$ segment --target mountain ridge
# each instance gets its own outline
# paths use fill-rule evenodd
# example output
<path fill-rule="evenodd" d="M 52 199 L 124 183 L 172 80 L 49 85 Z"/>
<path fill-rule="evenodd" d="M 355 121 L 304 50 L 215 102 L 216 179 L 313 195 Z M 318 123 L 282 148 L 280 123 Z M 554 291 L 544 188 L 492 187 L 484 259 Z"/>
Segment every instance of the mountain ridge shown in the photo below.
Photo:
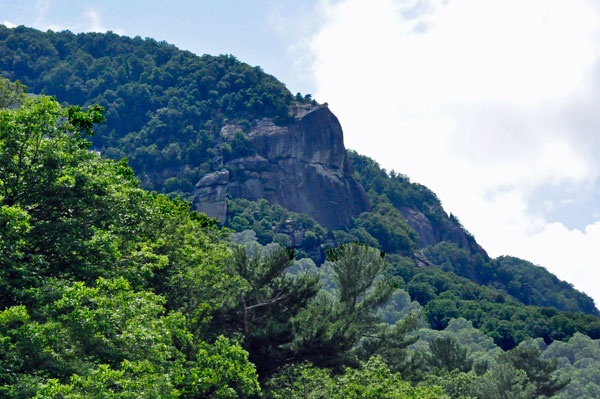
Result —
<path fill-rule="evenodd" d="M 190 199 L 195 185 L 207 174 L 221 170 L 226 161 L 246 156 L 254 151 L 244 138 L 254 122 L 266 118 L 278 129 L 293 124 L 292 106 L 318 106 L 309 96 L 292 95 L 283 84 L 257 67 L 251 67 L 230 56 L 196 56 L 168 44 L 149 39 L 123 37 L 112 33 L 73 34 L 69 32 L 43 32 L 23 27 L 11 29 L 0 27 L 0 67 L 2 75 L 13 80 L 20 79 L 36 93 L 54 95 L 63 103 L 90 105 L 96 102 L 107 108 L 107 122 L 92 139 L 95 149 L 107 157 L 116 159 L 127 158 L 145 188 L 167 193 L 174 197 Z M 293 240 L 313 245 L 306 252 L 320 253 L 329 246 L 352 241 L 363 241 L 400 256 L 411 256 L 416 250 L 449 240 L 472 255 L 482 257 L 482 266 L 491 267 L 490 276 L 501 279 L 506 270 L 491 263 L 486 253 L 453 215 L 446 215 L 437 196 L 425 187 L 411 182 L 408 177 L 383 170 L 375 162 L 350 151 L 347 155 L 354 165 L 353 177 L 365 187 L 372 211 L 359 214 L 345 230 L 308 228 L 299 236 L 293 227 L 285 228 L 286 220 L 266 222 L 260 211 L 255 218 L 256 225 L 269 226 L 263 235 L 287 242 Z M 226 125 L 241 126 L 241 139 L 223 133 Z M 583 308 L 598 315 L 597 309 L 586 300 Z M 533 295 L 524 301 L 539 305 L 539 296 Z M 512 287 L 503 283 L 496 288 L 509 292 Z M 507 282 L 517 281 L 517 277 L 508 275 Z"/>
<path fill-rule="evenodd" d="M 333 172 L 343 170 L 365 189 L 370 208 L 336 229 L 323 226 L 307 214 L 296 213 L 263 198 L 254 201 L 225 194 L 225 226 L 190 208 L 194 182 L 215 171 L 241 180 L 252 172 L 231 169 L 237 160 L 268 163 L 269 146 L 250 141 L 255 126 L 294 138 L 294 108 L 326 110 L 305 96 L 281 93 L 282 113 L 269 116 L 269 99 L 264 109 L 250 105 L 273 92 L 260 83 L 270 79 L 230 57 L 190 58 L 201 84 L 202 75 L 222 77 L 204 100 L 189 96 L 188 70 L 160 55 L 172 54 L 174 60 L 184 60 L 171 45 L 148 41 L 147 65 L 155 65 L 156 82 L 97 83 L 111 75 L 111 62 L 134 66 L 139 43 L 129 47 L 134 55 L 116 60 L 101 51 L 132 42 L 115 35 L 64 35 L 40 34 L 79 51 L 65 62 L 52 63 L 35 53 L 38 33 L 24 27 L 8 32 L 0 26 L 0 52 L 14 58 L 0 58 L 1 63 L 22 65 L 20 44 L 29 51 L 27 67 L 49 78 L 30 81 L 47 90 L 58 68 L 68 84 L 86 76 L 84 91 L 106 85 L 100 99 L 112 98 L 110 106 L 129 103 L 143 87 L 155 95 L 148 98 L 149 113 L 131 109 L 130 120 L 144 122 L 133 131 L 116 123 L 107 108 L 108 127 L 94 135 L 95 126 L 105 120 L 104 110 L 88 98 L 89 107 L 63 106 L 53 97 L 26 93 L 23 85 L 0 79 L 0 396 L 10 398 L 156 397 L 161 398 L 238 398 L 345 397 L 458 399 L 547 398 L 598 398 L 600 323 L 593 301 L 544 269 L 512 257 L 490 258 L 454 215 L 447 215 L 434 192 L 402 175 L 382 169 L 374 160 L 337 146 Z M 127 159 L 112 160 L 106 155 L 132 154 L 137 170 L 129 168 Z M 331 152 L 326 138 L 325 148 L 306 146 L 311 156 Z M 245 96 L 238 110 L 228 109 L 232 96 Z M 239 70 L 261 79 L 245 86 Z M 302 151 L 294 141 L 277 151 Z M 193 159 L 188 146 L 206 146 Z M 171 74 L 173 87 L 163 87 L 165 73 Z M 302 164 L 324 169 L 328 162 Z M 60 99 L 65 104 L 75 100 L 67 96 Z M 188 112 L 195 107 L 207 112 Z"/>

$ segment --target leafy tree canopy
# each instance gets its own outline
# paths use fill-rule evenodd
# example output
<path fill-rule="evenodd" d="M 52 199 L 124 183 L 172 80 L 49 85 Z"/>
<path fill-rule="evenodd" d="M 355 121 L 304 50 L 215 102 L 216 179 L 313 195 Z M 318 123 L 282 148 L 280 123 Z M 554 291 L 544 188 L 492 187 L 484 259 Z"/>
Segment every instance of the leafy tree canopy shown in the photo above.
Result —
<path fill-rule="evenodd" d="M 0 109 L 0 310 L 0 395 L 7 398 L 38 397 L 88 397 L 108 393 L 116 397 L 144 397 L 171 398 L 183 393 L 188 397 L 234 398 L 259 393 L 255 366 L 249 362 L 247 353 L 235 341 L 203 334 L 206 321 L 222 303 L 220 293 L 237 286 L 239 280 L 227 273 L 223 263 L 228 253 L 223 233 L 205 216 L 189 212 L 188 204 L 142 190 L 126 163 L 103 159 L 88 150 L 92 124 L 102 119 L 102 109 L 96 106 L 84 111 L 77 107 L 63 109 L 53 98 L 23 98 L 21 107 Z"/>

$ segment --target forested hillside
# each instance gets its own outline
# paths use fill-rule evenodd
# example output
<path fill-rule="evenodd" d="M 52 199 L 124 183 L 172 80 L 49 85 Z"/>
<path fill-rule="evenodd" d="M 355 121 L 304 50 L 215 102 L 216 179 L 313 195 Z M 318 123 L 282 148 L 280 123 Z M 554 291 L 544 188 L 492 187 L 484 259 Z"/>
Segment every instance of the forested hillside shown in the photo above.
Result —
<path fill-rule="evenodd" d="M 227 166 L 227 159 L 254 154 L 243 132 L 226 138 L 220 130 L 227 122 L 246 127 L 265 117 L 282 126 L 292 123 L 291 105 L 311 102 L 310 97 L 292 96 L 278 80 L 229 56 L 196 56 L 155 40 L 104 34 L 43 33 L 29 28 L 0 28 L 0 70 L 10 80 L 0 79 L 0 398 L 134 398 L 486 398 L 597 398 L 600 378 L 600 321 L 592 299 L 538 266 L 509 256 L 492 260 L 454 216 L 446 214 L 437 195 L 401 174 L 384 170 L 374 161 L 349 150 L 355 179 L 365 188 L 371 207 L 339 230 L 323 227 L 312 218 L 264 201 L 229 198 L 225 226 L 190 209 L 188 199 L 197 180 L 209 172 Z"/>
<path fill-rule="evenodd" d="M 30 92 L 52 95 L 63 103 L 85 105 L 98 104 L 106 108 L 106 121 L 91 140 L 94 146 L 103 156 L 117 160 L 126 158 L 145 188 L 188 199 L 196 182 L 208 172 L 220 169 L 226 160 L 252 151 L 241 134 L 228 141 L 221 136 L 221 127 L 227 122 L 249 127 L 251 121 L 267 117 L 284 124 L 289 122 L 291 103 L 309 101 L 300 96 L 293 97 L 284 85 L 271 76 L 230 56 L 197 56 L 151 39 L 121 37 L 115 34 L 73 34 L 69 32 L 43 32 L 23 27 L 12 29 L 0 27 L 0 71 L 5 77 L 23 82 Z M 289 216 L 279 210 L 275 220 L 272 212 L 256 213 L 248 203 L 237 202 L 229 212 L 227 225 L 239 231 L 253 227 L 264 245 L 273 240 L 292 247 L 322 263 L 325 249 L 347 242 L 361 241 L 393 253 L 407 255 L 418 249 L 449 241 L 482 258 L 461 253 L 469 259 L 460 266 L 471 270 L 451 270 L 478 283 L 493 286 L 529 305 L 553 306 L 560 310 L 577 311 L 598 314 L 591 299 L 541 269 L 534 270 L 530 264 L 515 260 L 507 267 L 508 261 L 488 262 L 487 255 L 470 234 L 466 233 L 455 216 L 446 214 L 437 196 L 425 187 L 411 182 L 407 177 L 397 173 L 388 174 L 373 161 L 354 152 L 349 152 L 356 178 L 368 193 L 373 210 L 357 217 L 351 226 L 335 231 L 318 227 L 306 218 L 291 217 L 302 224 L 300 233 L 284 225 Z M 430 261 L 441 266 L 451 254 L 442 255 L 439 247 Z"/>
<path fill-rule="evenodd" d="M 180 192 L 189 196 L 197 180 L 217 166 L 212 163 L 221 143 L 219 133 L 225 120 L 247 123 L 251 120 L 264 117 L 273 117 L 280 123 L 286 123 L 292 96 L 283 84 L 260 69 L 240 62 L 232 56 L 197 56 L 166 43 L 148 39 L 122 37 L 111 33 L 73 34 L 69 32 L 43 32 L 23 27 L 8 29 L 2 26 L 0 30 L 0 69 L 5 77 L 23 82 L 31 92 L 55 96 L 61 102 L 83 105 L 98 104 L 105 107 L 107 121 L 92 140 L 95 147 L 107 157 L 115 159 L 126 157 L 146 188 L 169 192 Z"/>

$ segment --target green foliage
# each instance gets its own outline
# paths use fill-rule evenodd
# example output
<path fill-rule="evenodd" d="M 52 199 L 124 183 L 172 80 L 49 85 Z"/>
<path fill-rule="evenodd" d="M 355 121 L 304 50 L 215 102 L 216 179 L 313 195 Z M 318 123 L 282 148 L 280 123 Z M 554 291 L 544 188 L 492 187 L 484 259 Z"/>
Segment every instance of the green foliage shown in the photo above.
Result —
<path fill-rule="evenodd" d="M 600 321 L 591 315 L 523 305 L 516 301 L 596 314 L 592 300 L 543 270 L 519 259 L 503 257 L 491 262 L 454 216 L 445 214 L 435 194 L 394 171 L 389 174 L 370 159 L 351 153 L 357 177 L 369 192 L 374 211 L 360 215 L 346 230 L 328 231 L 309 218 L 261 201 L 229 200 L 228 225 L 243 233 L 231 236 L 243 243 L 271 243 L 264 250 L 230 247 L 226 231 L 204 215 L 190 213 L 189 203 L 142 190 L 127 162 L 104 159 L 89 150 L 90 140 L 105 157 L 129 157 L 143 184 L 185 198 L 199 178 L 229 158 L 251 155 L 254 151 L 245 133 L 253 120 L 269 117 L 286 124 L 292 98 L 281 82 L 228 56 L 199 58 L 163 43 L 108 34 L 42 33 L 22 27 L 11 30 L 0 26 L 0 63 L 4 76 L 19 77 L 35 91 L 55 94 L 61 102 L 85 104 L 64 108 L 51 98 L 26 96 L 22 84 L 0 80 L 0 398 L 154 397 L 171 398 L 325 397 L 330 398 L 470 398 L 598 397 L 598 343 L 578 332 L 600 339 Z M 466 236 L 466 248 L 443 242 L 414 255 L 420 239 L 402 215 L 419 211 L 431 224 L 436 241 Z M 300 248 L 303 256 L 317 257 L 341 243 L 319 270 L 309 258 L 293 263 L 291 253 L 273 243 Z M 544 353 L 520 343 L 535 336 L 551 345 Z M 353 242 L 365 242 L 392 253 L 393 267 L 389 268 L 380 250 Z M 221 128 L 226 122 L 241 128 L 221 138 Z M 94 126 L 106 118 L 107 124 L 94 136 Z M 427 259 L 440 267 L 415 267 Z M 420 381 L 416 386 L 400 378 Z"/>
<path fill-rule="evenodd" d="M 26 88 L 20 81 L 13 83 L 10 80 L 0 77 L 0 109 L 6 108 L 10 108 L 18 106 L 24 101 Z"/>
<path fill-rule="evenodd" d="M 10 282 L 10 287 L 2 291 L 0 305 L 7 306 L 15 304 L 24 293 L 23 289 L 30 284 L 37 285 L 45 277 L 81 272 L 86 268 L 85 264 L 95 257 L 96 267 L 101 271 L 104 263 L 110 262 L 105 251 L 110 239 L 98 229 L 105 226 L 108 214 L 97 211 L 104 208 L 113 208 L 113 218 L 122 208 L 106 191 L 106 185 L 112 183 L 126 193 L 138 186 L 135 182 L 117 174 L 109 174 L 112 164 L 99 162 L 95 155 L 85 150 L 85 142 L 78 137 L 79 129 L 70 122 L 65 111 L 52 100 L 46 98 L 26 99 L 23 107 L 15 111 L 5 110 L 0 111 L 0 191 L 2 198 L 3 215 L 8 216 L 9 209 L 13 220 L 10 241 L 19 243 L 20 251 L 6 253 L 0 274 L 3 282 Z M 80 279 L 93 281 L 99 276 L 90 267 Z"/>
<path fill-rule="evenodd" d="M 329 370 L 316 368 L 309 363 L 303 363 L 296 365 L 288 365 L 284 367 L 272 378 L 267 382 L 268 393 L 267 397 L 274 399 L 318 399 L 325 398 L 332 389 L 333 382 Z"/>
<path fill-rule="evenodd" d="M 302 246 L 306 250 L 316 249 L 324 239 L 327 233 L 326 229 L 321 226 L 313 219 L 307 216 L 291 212 L 276 204 L 271 205 L 264 199 L 257 202 L 253 202 L 245 199 L 227 199 L 228 209 L 227 220 L 225 224 L 228 227 L 239 232 L 244 230 L 251 229 L 255 232 L 259 243 L 264 245 L 274 241 L 276 232 L 284 227 L 285 223 L 290 220 L 297 221 L 302 230 L 311 237 L 310 242 Z"/>
<path fill-rule="evenodd" d="M 455 236 L 454 232 L 463 231 L 468 242 L 468 250 L 473 253 L 482 252 L 472 236 L 466 231 L 455 218 L 450 218 L 443 209 L 440 201 L 435 194 L 424 186 L 416 183 L 411 183 L 408 177 L 393 171 L 388 173 L 374 161 L 366 156 L 362 156 L 353 151 L 348 151 L 349 157 L 355 171 L 354 176 L 376 202 L 390 203 L 397 211 L 412 209 L 423 213 L 433 227 L 436 241 L 448 240 Z M 410 239 L 416 242 L 416 234 L 403 228 Z"/>
<path fill-rule="evenodd" d="M 450 272 L 445 272 L 436 267 L 418 268 L 406 263 L 398 263 L 391 269 L 406 282 L 407 290 L 413 299 L 422 300 L 421 305 L 425 305 L 425 314 L 431 327 L 437 330 L 445 329 L 451 319 L 462 317 L 472 322 L 474 327 L 480 329 L 493 338 L 496 344 L 506 350 L 513 348 L 526 339 L 540 337 L 548 344 L 555 340 L 566 340 L 578 331 L 595 338 L 600 336 L 600 320 L 594 316 L 585 314 L 560 311 L 550 308 L 542 308 L 534 306 L 526 306 L 493 288 L 479 285 L 467 279 Z"/>
<path fill-rule="evenodd" d="M 108 397 L 118 399 L 137 397 L 168 399 L 178 398 L 178 392 L 174 388 L 166 376 L 157 373 L 154 366 L 148 362 L 133 362 L 125 361 L 119 370 L 112 369 L 107 365 L 101 365 L 84 376 L 74 375 L 69 384 L 61 384 L 58 380 L 53 379 L 42 385 L 36 395 L 34 399 L 68 399 L 101 398 Z"/>
<path fill-rule="evenodd" d="M 382 399 L 433 399 L 437 398 L 441 399 L 445 397 L 442 390 L 438 387 L 434 386 L 412 386 L 409 382 L 403 381 L 399 373 L 393 374 L 383 361 L 376 357 L 371 359 L 359 369 L 346 369 L 344 374 L 336 378 L 331 390 L 326 397 L 334 399 L 348 399 L 352 398 L 359 399 L 365 398 Z"/>
<path fill-rule="evenodd" d="M 584 312 L 590 314 L 598 315 L 598 311 L 595 306 L 593 300 L 585 294 L 574 289 L 569 283 L 562 281 L 542 267 L 536 266 L 526 261 L 516 258 L 503 256 L 488 262 L 479 254 L 473 254 L 459 247 L 454 243 L 443 241 L 434 246 L 425 248 L 423 252 L 427 259 L 442 269 L 467 278 L 479 284 L 489 286 L 505 292 L 527 305 L 554 307 L 559 310 L 575 312 Z"/>
<path fill-rule="evenodd" d="M 240 158 L 246 156 L 251 155 L 255 153 L 255 149 L 252 143 L 244 132 L 240 130 L 237 130 L 230 139 L 230 152 L 229 156 L 233 159 Z M 225 156 L 224 162 L 229 159 Z"/>
<path fill-rule="evenodd" d="M 471 370 L 473 366 L 473 360 L 468 357 L 468 349 L 458 344 L 456 340 L 450 336 L 435 338 L 430 344 L 430 353 L 431 351 L 430 363 L 434 368 L 441 369 L 445 369 L 448 371 L 458 370 L 462 372 L 467 372 Z"/>
<path fill-rule="evenodd" d="M 600 393 L 600 340 L 593 340 L 583 334 L 577 333 L 566 342 L 555 341 L 545 349 L 542 356 L 546 359 L 558 361 L 558 368 L 554 375 L 562 379 L 570 378 L 571 382 L 560 392 L 553 397 L 560 399 L 576 398 L 587 399 L 591 399 L 599 397 Z"/>
<path fill-rule="evenodd" d="M 507 363 L 499 363 L 490 369 L 482 378 L 474 388 L 477 399 L 532 399 L 536 398 L 535 391 L 535 387 L 528 381 L 526 372 L 518 369 Z"/>
<path fill-rule="evenodd" d="M 47 397 L 143 397 L 174 398 L 185 392 L 186 397 L 238 398 L 256 394 L 259 390 L 255 368 L 248 360 L 247 353 L 233 341 L 206 334 L 207 321 L 223 302 L 223 293 L 239 285 L 239 278 L 228 273 L 224 262 L 228 255 L 224 233 L 216 229 L 215 222 L 189 211 L 189 204 L 142 190 L 127 163 L 105 160 L 87 149 L 91 126 L 102 118 L 101 108 L 91 107 L 88 112 L 77 108 L 64 109 L 52 98 L 26 98 L 20 108 L 0 110 L 0 252 L 0 288 L 0 387 L 0 396 L 4 398 Z M 202 378 L 191 380 L 194 374 Z"/>
<path fill-rule="evenodd" d="M 196 360 L 191 363 L 191 367 L 183 368 L 179 376 L 182 397 L 197 398 L 233 399 L 245 397 L 252 397 L 260 394 L 261 390 L 257 380 L 256 368 L 248 359 L 248 352 L 227 338 L 219 336 L 213 346 L 202 342 L 196 354 Z"/>
<path fill-rule="evenodd" d="M 444 330 L 440 331 L 433 330 L 426 328 L 422 328 L 415 332 L 419 339 L 416 343 L 411 346 L 411 350 L 427 353 L 425 359 L 429 365 L 429 361 L 433 355 L 430 350 L 431 343 L 441 338 L 448 338 L 460 343 L 463 349 L 467 350 L 468 358 L 473 361 L 473 369 L 479 375 L 485 373 L 491 364 L 495 364 L 499 355 L 504 352 L 499 347 L 494 344 L 493 339 L 479 330 L 474 328 L 472 323 L 462 318 L 457 319 L 452 319 Z M 436 375 L 448 368 L 445 362 L 441 362 L 443 363 L 438 365 L 439 370 Z"/>
<path fill-rule="evenodd" d="M 390 202 L 384 195 L 380 196 L 372 192 L 369 196 L 371 204 L 373 205 L 373 211 L 363 213 L 354 221 L 357 227 L 362 228 L 378 241 L 380 247 L 387 252 L 394 253 L 403 252 L 408 253 L 412 250 L 416 249 L 418 239 L 418 235 L 408 224 L 404 218 L 400 213 Z"/>
<path fill-rule="evenodd" d="M 337 369 L 346 364 L 357 364 L 357 356 L 368 357 L 374 349 L 387 346 L 389 350 L 401 350 L 410 344 L 403 339 L 407 329 L 414 328 L 412 323 L 406 325 L 399 323 L 390 329 L 389 325 L 381 324 L 381 320 L 376 315 L 376 310 L 389 300 L 395 288 L 388 279 L 384 278 L 383 273 L 387 266 L 382 252 L 362 244 L 355 243 L 341 246 L 336 249 L 328 251 L 328 255 L 335 282 L 335 289 L 331 294 L 324 292 L 317 296 L 308 309 L 300 315 L 295 324 L 296 338 L 293 346 L 300 348 L 309 348 L 313 350 L 305 352 L 306 359 L 321 367 L 332 367 Z M 363 338 L 372 339 L 376 342 L 369 342 L 363 347 L 358 346 Z"/>
<path fill-rule="evenodd" d="M 95 104 L 95 105 L 90 106 L 88 112 L 82 112 L 81 107 L 79 106 L 72 106 L 67 109 L 67 117 L 70 123 L 78 130 L 78 134 L 82 133 L 88 136 L 92 136 L 95 132 L 91 131 L 95 124 L 99 124 L 106 121 L 104 114 L 104 108 Z"/>
<path fill-rule="evenodd" d="M 519 343 L 529 338 L 541 337 L 547 342 L 567 339 L 577 331 L 594 334 L 598 334 L 600 325 L 599 321 L 595 317 L 578 313 L 561 312 L 548 308 L 541 308 L 513 303 L 493 303 L 485 301 L 470 301 L 455 299 L 436 299 L 428 304 L 426 308 L 428 318 L 433 328 L 444 328 L 451 317 L 463 317 L 473 322 L 473 325 L 492 337 L 497 345 L 506 350 L 513 348 Z"/>
<path fill-rule="evenodd" d="M 170 313 L 168 318 L 160 317 L 164 310 L 162 306 L 165 300 L 148 292 L 133 292 L 126 280 L 122 278 L 108 281 L 100 277 L 93 288 L 80 283 L 62 289 L 62 297 L 50 306 L 53 317 L 70 331 L 70 338 L 81 346 L 79 357 L 93 362 L 117 366 L 125 360 L 136 361 L 144 359 L 151 361 L 158 366 L 172 356 L 174 349 L 170 345 L 167 331 L 181 323 L 181 317 L 176 313 Z"/>
<path fill-rule="evenodd" d="M 238 332 L 242 337 L 245 347 L 250 355 L 250 359 L 257 367 L 260 376 L 265 378 L 287 362 L 301 358 L 297 350 L 293 349 L 290 345 L 294 339 L 293 322 L 296 316 L 307 307 L 309 300 L 314 297 L 319 289 L 319 276 L 304 273 L 293 276 L 286 275 L 285 270 L 292 265 L 293 253 L 280 247 L 268 253 L 260 252 L 250 257 L 244 247 L 236 246 L 233 250 L 230 265 L 231 271 L 241 278 L 241 284 L 215 318 L 215 323 L 231 332 Z"/>
<path fill-rule="evenodd" d="M 327 255 L 336 275 L 336 282 L 339 289 L 339 301 L 349 308 L 360 310 L 359 308 L 376 308 L 375 304 L 381 304 L 391 296 L 394 288 L 384 279 L 378 280 L 378 288 L 373 293 L 367 292 L 387 266 L 384 259 L 384 252 L 378 252 L 374 249 L 362 244 L 348 244 L 328 251 Z"/>
<path fill-rule="evenodd" d="M 313 219 L 306 215 L 291 212 L 276 204 L 270 205 L 265 199 L 255 202 L 240 198 L 229 198 L 227 202 L 228 208 L 226 226 L 238 232 L 250 229 L 254 231 L 258 242 L 263 245 L 276 242 L 284 246 L 292 247 L 298 251 L 298 258 L 309 257 L 320 265 L 325 259 L 325 250 L 332 248 L 337 245 L 355 242 L 361 242 L 376 247 L 381 247 L 378 240 L 373 237 L 364 227 L 350 226 L 345 230 L 336 230 L 332 231 L 323 227 Z M 412 248 L 413 242 L 407 235 L 406 231 L 411 231 L 404 220 L 396 220 L 398 228 L 407 228 L 396 233 L 391 230 L 395 227 L 382 220 L 383 216 L 373 214 L 375 219 L 382 221 L 389 232 L 388 239 L 394 242 L 392 249 L 396 250 Z M 371 214 L 364 213 L 361 220 L 371 220 Z M 303 234 L 301 241 L 294 237 L 295 234 Z"/>
<path fill-rule="evenodd" d="M 498 273 L 484 266 L 485 260 L 480 254 L 472 254 L 468 251 L 459 247 L 454 243 L 446 241 L 442 241 L 434 246 L 427 247 L 422 251 L 428 260 L 445 271 L 449 271 L 483 285 L 491 282 L 500 277 Z"/>
<path fill-rule="evenodd" d="M 558 309 L 573 312 L 583 312 L 599 316 L 600 314 L 596 308 L 593 300 L 586 294 L 575 289 L 568 282 L 560 280 L 554 275 L 542 267 L 534 265 L 524 260 L 512 257 L 503 256 L 493 260 L 493 267 L 499 270 L 505 270 L 507 274 L 512 274 L 513 278 L 507 282 L 503 282 L 508 288 L 510 294 L 518 298 L 523 302 L 541 306 L 554 307 Z"/>
<path fill-rule="evenodd" d="M 144 187 L 166 192 L 165 179 L 175 175 L 182 183 L 175 189 L 182 195 L 189 196 L 197 179 L 214 168 L 213 159 L 217 154 L 221 127 L 228 121 L 246 121 L 270 117 L 283 124 L 290 122 L 289 107 L 294 98 L 283 84 L 260 69 L 240 62 L 232 56 L 198 56 L 163 42 L 138 37 L 130 38 L 111 33 L 88 33 L 76 35 L 70 32 L 44 32 L 22 27 L 11 29 L 1 26 L 0 31 L 0 67 L 4 76 L 12 80 L 20 79 L 33 92 L 53 95 L 62 103 L 90 105 L 96 103 L 107 109 L 105 124 L 93 139 L 94 147 L 109 157 L 117 159 L 127 157 L 138 176 L 147 176 L 141 179 Z M 233 153 L 249 151 L 241 137 L 234 137 L 232 144 Z M 172 171 L 169 176 L 161 172 L 168 169 Z"/>
<path fill-rule="evenodd" d="M 27 100 L 21 109 L 0 111 L 0 192 L 2 196 L 2 214 L 7 226 L 11 226 L 3 236 L 2 248 L 13 248 L 2 258 L 1 281 L 10 285 L 1 293 L 0 306 L 11 306 L 32 297 L 25 288 L 43 285 L 46 278 L 66 278 L 92 283 L 99 277 L 123 276 L 138 288 L 154 286 L 159 291 L 189 290 L 192 279 L 186 279 L 187 288 L 179 286 L 179 276 L 190 277 L 189 273 L 196 273 L 195 279 L 206 278 L 215 283 L 224 275 L 213 270 L 225 255 L 225 246 L 219 243 L 220 233 L 213 229 L 202 231 L 207 224 L 202 218 L 189 216 L 189 205 L 141 190 L 126 163 L 103 160 L 93 153 L 86 150 L 86 141 L 80 136 L 81 130 L 71 123 L 65 110 L 52 100 L 43 97 Z M 183 299 L 174 295 L 167 295 L 170 304 Z M 210 258 L 205 256 L 209 251 L 215 255 Z M 89 118 L 96 118 L 92 108 Z"/>
<path fill-rule="evenodd" d="M 478 366 L 494 363 L 496 359 L 502 352 L 500 348 L 494 344 L 493 339 L 477 329 L 473 327 L 472 323 L 462 318 L 450 320 L 450 322 L 443 332 L 455 338 L 460 344 L 465 346 L 468 350 L 469 357 L 475 360 L 474 367 L 476 370 Z"/>
<path fill-rule="evenodd" d="M 63 297 L 48 306 L 49 315 L 33 320 L 24 306 L 11 307 L 1 313 L 0 339 L 10 355 L 2 361 L 4 367 L 0 373 L 0 392 L 11 398 L 34 393 L 37 388 L 47 393 L 54 391 L 71 377 L 73 387 L 62 387 L 70 392 L 77 386 L 77 392 L 97 389 L 115 391 L 136 387 L 143 391 L 153 388 L 147 383 L 159 381 L 164 388 L 162 397 L 171 397 L 174 389 L 169 379 L 169 371 L 180 367 L 181 356 L 173 345 L 172 336 L 183 330 L 183 319 L 177 314 L 163 315 L 164 310 L 160 304 L 161 298 L 146 292 L 133 292 L 124 280 L 99 280 L 97 288 L 91 288 L 81 284 L 65 287 Z M 98 388 L 105 378 L 118 378 L 116 385 Z"/>
<path fill-rule="evenodd" d="M 307 364 L 283 370 L 277 377 L 269 382 L 270 390 L 269 398 L 278 399 L 288 398 L 293 399 L 317 398 L 344 399 L 354 398 L 359 399 L 442 399 L 447 398 L 439 386 L 414 386 L 402 379 L 400 373 L 393 373 L 379 357 L 373 357 L 368 362 L 364 363 L 357 369 L 348 368 L 344 369 L 344 373 L 336 376 L 331 376 L 328 370 L 317 369 Z"/>
<path fill-rule="evenodd" d="M 433 385 L 441 387 L 443 391 L 449 398 L 456 399 L 474 399 L 475 390 L 473 385 L 479 381 L 476 375 L 472 372 L 467 373 L 461 372 L 455 369 L 453 371 L 443 370 L 436 370 L 436 373 L 428 374 L 424 380 L 419 384 L 429 386 Z"/>
<path fill-rule="evenodd" d="M 500 363 L 507 363 L 518 369 L 525 371 L 526 375 L 535 388 L 534 392 L 536 397 L 549 397 L 553 396 L 564 388 L 570 383 L 569 379 L 560 379 L 552 375 L 557 370 L 557 362 L 543 359 L 542 354 L 539 348 L 534 346 L 529 346 L 521 345 L 500 356 Z"/>
<path fill-rule="evenodd" d="M 428 208 L 437 208 L 431 212 L 442 212 L 441 203 L 435 194 L 422 185 L 411 183 L 407 176 L 392 172 L 389 174 L 374 161 L 368 157 L 362 156 L 353 151 L 348 151 L 353 166 L 355 170 L 355 177 L 363 186 L 367 192 L 372 190 L 376 193 L 385 195 L 395 207 L 400 207 L 404 206 L 413 207 L 424 212 L 428 211 Z"/>
<path fill-rule="evenodd" d="M 412 301 L 410 296 L 405 290 L 397 289 L 392 295 L 389 300 L 380 307 L 377 311 L 377 315 L 381 320 L 383 322 L 392 325 L 401 320 L 412 313 L 422 313 L 422 308 L 417 301 Z"/>

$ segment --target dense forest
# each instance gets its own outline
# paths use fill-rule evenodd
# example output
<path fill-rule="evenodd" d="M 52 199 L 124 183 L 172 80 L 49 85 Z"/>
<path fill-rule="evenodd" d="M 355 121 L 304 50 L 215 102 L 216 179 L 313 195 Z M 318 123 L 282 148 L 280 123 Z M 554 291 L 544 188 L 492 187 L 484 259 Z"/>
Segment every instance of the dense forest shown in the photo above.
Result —
<path fill-rule="evenodd" d="M 247 125 L 249 120 L 265 117 L 274 117 L 278 123 L 286 123 L 289 118 L 289 106 L 294 98 L 283 84 L 260 69 L 240 62 L 232 56 L 198 56 L 162 42 L 138 37 L 132 39 L 111 33 L 75 35 L 69 32 L 43 32 L 23 27 L 10 29 L 0 26 L 0 69 L 5 77 L 23 82 L 31 92 L 51 95 L 63 102 L 80 105 L 98 104 L 106 108 L 106 123 L 98 128 L 99 134 L 90 140 L 104 156 L 117 160 L 126 157 L 146 188 L 189 195 L 198 178 L 214 169 L 213 157 L 221 154 L 220 147 L 223 143 L 218 135 L 225 120 Z M 296 101 L 305 101 L 301 96 Z"/>
<path fill-rule="evenodd" d="M 469 234 L 467 246 L 444 240 L 424 246 L 401 212 L 408 208 L 418 210 L 446 237 L 460 224 L 456 217 L 446 215 L 436 194 L 398 173 L 385 171 L 371 159 L 349 151 L 356 179 L 365 187 L 373 209 L 360 215 L 345 230 L 328 230 L 309 217 L 266 202 L 230 198 L 226 226 L 191 210 L 186 200 L 196 179 L 214 168 L 219 156 L 249 149 L 223 140 L 218 132 L 227 119 L 243 124 L 264 116 L 289 124 L 289 105 L 312 100 L 291 93 L 272 77 L 229 56 L 197 56 L 153 40 L 106 34 L 43 33 L 27 28 L 0 28 L 0 67 L 5 78 L 0 83 L 0 398 L 258 398 L 597 398 L 600 394 L 600 321 L 592 299 L 538 266 L 512 257 L 490 259 Z M 303 231 L 298 237 L 288 231 Z"/>

